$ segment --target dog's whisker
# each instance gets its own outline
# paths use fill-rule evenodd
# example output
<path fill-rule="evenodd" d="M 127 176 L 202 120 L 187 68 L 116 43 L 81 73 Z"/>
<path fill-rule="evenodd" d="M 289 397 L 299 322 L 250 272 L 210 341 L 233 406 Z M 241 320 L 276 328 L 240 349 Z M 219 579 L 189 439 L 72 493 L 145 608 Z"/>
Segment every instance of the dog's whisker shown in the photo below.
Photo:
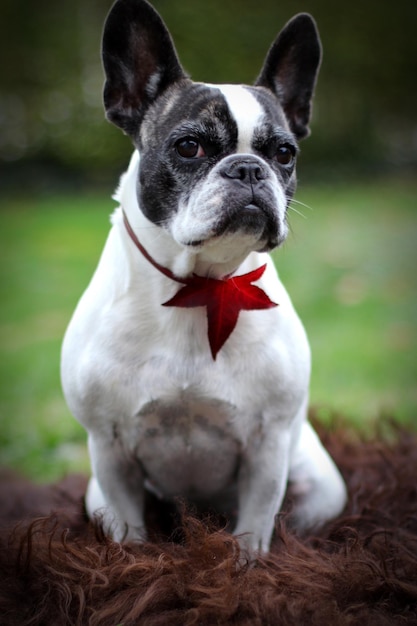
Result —
<path fill-rule="evenodd" d="M 163 235 L 163 231 L 161 230 L 156 230 L 154 226 L 150 225 L 151 226 L 141 226 L 136 230 L 141 231 L 149 231 L 150 229 L 154 229 L 154 237 L 152 241 L 152 243 L 156 243 L 161 239 Z"/>
<path fill-rule="evenodd" d="M 311 206 L 307 204 L 296 199 L 292 198 L 290 202 L 290 204 L 296 204 L 301 206 L 309 210 L 310 211 L 314 211 L 314 208 Z"/>
<path fill-rule="evenodd" d="M 300 211 L 290 204 L 288 207 L 288 210 L 290 210 L 299 215 L 304 219 L 307 219 L 307 216 L 305 215 Z"/>
<path fill-rule="evenodd" d="M 153 242 L 158 242 L 162 237 L 163 233 L 161 230 L 159 233 L 159 230 L 156 234 L 155 232 L 155 238 L 154 236 Z"/>

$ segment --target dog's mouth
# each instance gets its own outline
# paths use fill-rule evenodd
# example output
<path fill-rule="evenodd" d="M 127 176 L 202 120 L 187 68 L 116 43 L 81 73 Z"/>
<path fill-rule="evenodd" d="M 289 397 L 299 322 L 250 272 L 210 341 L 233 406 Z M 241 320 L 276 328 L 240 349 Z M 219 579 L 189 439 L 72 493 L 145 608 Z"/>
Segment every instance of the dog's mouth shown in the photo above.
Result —
<path fill-rule="evenodd" d="M 280 241 L 280 230 L 278 218 L 276 213 L 270 206 L 257 199 L 253 200 L 241 207 L 228 212 L 219 222 L 216 226 L 215 231 L 215 236 L 231 235 L 241 233 L 246 236 L 251 236 L 262 245 L 262 250 L 270 250 L 276 247 Z"/>
<path fill-rule="evenodd" d="M 233 211 L 222 217 L 215 226 L 207 237 L 200 239 L 191 240 L 183 243 L 188 247 L 196 250 L 201 249 L 204 245 L 229 235 L 239 235 L 240 232 L 245 237 L 253 237 L 255 249 L 260 252 L 268 252 L 279 246 L 285 237 L 281 234 L 278 219 L 274 213 L 263 206 L 255 202 L 250 202 L 238 210 Z"/>

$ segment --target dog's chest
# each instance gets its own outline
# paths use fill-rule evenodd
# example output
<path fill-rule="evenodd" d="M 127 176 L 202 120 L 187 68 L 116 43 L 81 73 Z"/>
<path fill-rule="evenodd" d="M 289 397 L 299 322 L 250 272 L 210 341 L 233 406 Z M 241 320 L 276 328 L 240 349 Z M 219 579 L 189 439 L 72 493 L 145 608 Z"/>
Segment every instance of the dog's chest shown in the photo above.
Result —
<path fill-rule="evenodd" d="M 223 491 L 232 483 L 238 467 L 242 443 L 238 434 L 237 421 L 238 417 L 236 407 L 224 401 L 200 397 L 192 393 L 182 392 L 173 397 L 162 397 L 145 403 L 131 421 L 130 426 L 123 436 L 135 441 L 135 453 L 143 468 L 148 481 L 155 490 L 164 496 L 169 497 L 180 495 L 201 499 L 210 498 L 213 494 Z"/>

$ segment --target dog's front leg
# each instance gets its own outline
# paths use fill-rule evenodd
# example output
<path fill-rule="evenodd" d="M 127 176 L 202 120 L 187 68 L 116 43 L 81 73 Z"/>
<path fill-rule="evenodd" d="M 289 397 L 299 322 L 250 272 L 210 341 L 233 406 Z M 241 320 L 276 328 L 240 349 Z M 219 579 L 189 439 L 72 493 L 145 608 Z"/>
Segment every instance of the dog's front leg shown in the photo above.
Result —
<path fill-rule="evenodd" d="M 105 532 L 109 532 L 115 541 L 130 540 L 146 540 L 146 533 L 144 519 L 144 476 L 140 463 L 134 458 L 129 458 L 117 442 L 89 434 L 89 449 L 93 474 L 89 484 L 86 496 L 86 508 L 90 518 L 97 516 L 102 522 Z"/>
<path fill-rule="evenodd" d="M 239 504 L 238 519 L 234 534 L 239 536 L 239 542 L 243 549 L 248 550 L 252 553 L 261 552 L 268 552 L 274 527 L 275 517 L 279 510 L 285 493 L 288 477 L 291 441 L 291 435 L 289 430 L 275 427 L 247 449 L 242 460 L 239 476 L 238 492 Z"/>

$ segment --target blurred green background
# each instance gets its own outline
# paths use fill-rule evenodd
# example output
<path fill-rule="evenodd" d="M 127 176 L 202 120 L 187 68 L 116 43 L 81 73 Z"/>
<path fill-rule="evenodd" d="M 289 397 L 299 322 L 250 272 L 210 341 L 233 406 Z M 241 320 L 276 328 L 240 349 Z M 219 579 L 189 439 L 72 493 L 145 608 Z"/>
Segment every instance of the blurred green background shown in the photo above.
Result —
<path fill-rule="evenodd" d="M 311 138 L 304 142 L 298 168 L 300 186 L 290 215 L 291 235 L 285 246 L 275 254 L 277 267 L 306 326 L 313 349 L 312 401 L 323 421 L 340 412 L 359 428 L 366 428 L 385 413 L 414 427 L 417 401 L 416 315 L 417 161 L 417 4 L 406 0 L 334 4 L 326 0 L 297 1 L 243 0 L 154 0 L 154 4 L 168 24 L 185 67 L 195 79 L 213 82 L 251 82 L 256 78 L 268 48 L 281 26 L 295 13 L 308 10 L 317 20 L 324 48 L 324 59 L 317 89 Z M 62 397 L 59 378 L 59 354 L 62 337 L 73 310 L 96 265 L 109 226 L 108 216 L 115 206 L 110 197 L 120 174 L 126 167 L 131 149 L 128 139 L 104 121 L 101 100 L 103 78 L 99 53 L 102 24 L 111 2 L 103 0 L 50 1 L 2 0 L 0 27 L 0 169 L 1 220 L 0 311 L 0 461 L 38 479 L 52 479 L 69 470 L 88 471 L 84 432 L 70 415 Z"/>

